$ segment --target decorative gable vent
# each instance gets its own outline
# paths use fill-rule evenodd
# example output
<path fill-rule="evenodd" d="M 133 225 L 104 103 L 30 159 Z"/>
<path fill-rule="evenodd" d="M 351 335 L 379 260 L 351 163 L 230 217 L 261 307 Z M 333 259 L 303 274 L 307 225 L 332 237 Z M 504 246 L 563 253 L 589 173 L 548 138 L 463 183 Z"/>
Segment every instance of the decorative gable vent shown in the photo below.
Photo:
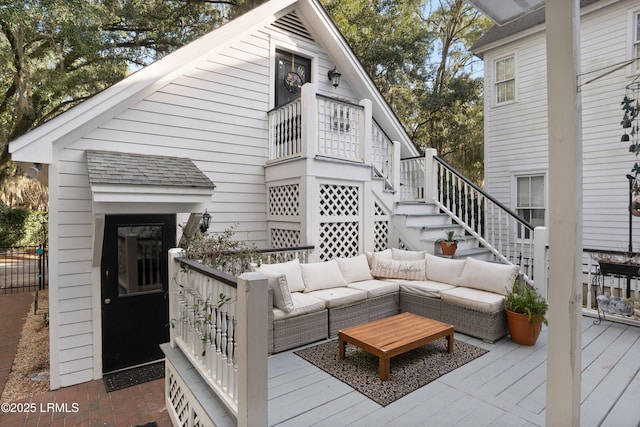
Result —
<path fill-rule="evenodd" d="M 307 30 L 295 11 L 293 11 L 282 17 L 273 23 L 273 26 L 286 32 L 294 34 L 307 39 L 311 41 L 314 41 L 312 36 Z"/>

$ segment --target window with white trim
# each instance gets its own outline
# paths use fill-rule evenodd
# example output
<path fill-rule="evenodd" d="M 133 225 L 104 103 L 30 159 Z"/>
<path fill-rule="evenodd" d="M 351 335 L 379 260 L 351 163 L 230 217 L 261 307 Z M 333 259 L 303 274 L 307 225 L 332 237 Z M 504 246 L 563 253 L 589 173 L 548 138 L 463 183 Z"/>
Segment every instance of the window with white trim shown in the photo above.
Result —
<path fill-rule="evenodd" d="M 515 101 L 515 56 L 513 55 L 495 61 L 495 94 L 496 104 L 498 104 Z"/>
<path fill-rule="evenodd" d="M 520 176 L 516 177 L 517 184 L 516 189 L 516 211 L 518 215 L 530 223 L 534 227 L 545 225 L 545 214 L 546 210 L 545 203 L 545 179 L 544 175 L 530 175 L 528 176 Z M 530 238 L 528 230 L 523 237 Z M 518 238 L 523 238 L 522 233 L 518 232 Z"/>

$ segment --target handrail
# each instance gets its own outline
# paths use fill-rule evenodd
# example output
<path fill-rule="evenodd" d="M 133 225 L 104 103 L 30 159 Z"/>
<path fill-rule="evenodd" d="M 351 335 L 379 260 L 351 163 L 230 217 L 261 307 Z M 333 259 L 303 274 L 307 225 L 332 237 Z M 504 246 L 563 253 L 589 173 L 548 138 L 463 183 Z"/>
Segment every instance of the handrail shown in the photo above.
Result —
<path fill-rule="evenodd" d="M 181 265 L 186 265 L 191 269 L 200 273 L 206 276 L 217 280 L 227 285 L 237 288 L 237 277 L 213 268 L 207 266 L 198 262 L 185 257 L 179 257 L 174 260 Z"/>
<path fill-rule="evenodd" d="M 522 223 L 524 225 L 532 230 L 534 229 L 534 226 L 527 221 L 502 203 L 486 192 L 466 177 L 456 169 L 438 156 L 434 156 L 435 160 L 444 166 L 476 191 L 482 194 L 486 198 L 515 219 Z"/>

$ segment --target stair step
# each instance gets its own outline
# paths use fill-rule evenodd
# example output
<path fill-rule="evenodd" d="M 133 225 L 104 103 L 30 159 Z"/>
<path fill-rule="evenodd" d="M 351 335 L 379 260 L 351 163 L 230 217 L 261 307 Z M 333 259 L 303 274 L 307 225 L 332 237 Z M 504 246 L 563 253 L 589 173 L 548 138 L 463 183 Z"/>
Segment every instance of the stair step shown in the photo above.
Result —
<path fill-rule="evenodd" d="M 441 213 L 429 213 L 431 214 L 410 215 L 406 217 L 406 226 L 410 228 L 420 228 L 433 226 L 438 225 L 446 225 L 450 227 L 458 227 L 452 225 L 450 217 L 445 214 Z"/>

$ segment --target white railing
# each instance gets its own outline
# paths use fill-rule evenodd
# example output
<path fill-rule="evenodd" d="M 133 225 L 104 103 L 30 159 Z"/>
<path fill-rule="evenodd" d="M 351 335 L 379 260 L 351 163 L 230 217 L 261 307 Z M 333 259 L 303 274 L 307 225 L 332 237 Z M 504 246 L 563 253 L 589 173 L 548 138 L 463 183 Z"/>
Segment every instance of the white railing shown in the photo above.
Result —
<path fill-rule="evenodd" d="M 269 130 L 269 155 L 268 160 L 282 160 L 297 157 L 301 155 L 303 146 L 302 125 L 302 106 L 301 99 L 297 99 L 268 112 Z"/>
<path fill-rule="evenodd" d="M 230 412 L 235 415 L 239 426 L 266 425 L 267 389 L 267 302 L 266 278 L 256 273 L 246 273 L 237 278 L 214 270 L 190 260 L 180 258 L 182 251 L 174 248 L 169 254 L 169 274 L 170 278 L 169 297 L 171 332 L 171 346 L 178 347 L 208 387 L 212 389 Z M 186 420 L 191 416 L 174 408 L 169 398 L 170 390 L 166 390 L 169 411 L 174 424 L 191 425 Z M 249 402 L 249 377 L 251 381 L 251 402 Z"/>
<path fill-rule="evenodd" d="M 374 120 L 372 127 L 372 157 L 373 157 L 372 161 L 376 171 L 390 183 L 393 183 L 394 147 L 392 142 Z"/>
<path fill-rule="evenodd" d="M 435 155 L 435 150 L 427 149 L 424 157 L 402 159 L 400 169 L 400 201 L 422 201 L 435 204 L 440 210 L 446 213 L 470 235 L 474 237 L 500 261 L 506 263 L 527 262 L 527 268 L 521 271 L 527 281 L 531 282 L 533 277 L 528 273 L 533 271 L 533 249 L 534 229 L 530 224 L 474 184 L 461 174 Z"/>
<path fill-rule="evenodd" d="M 362 161 L 363 159 L 361 148 L 361 127 L 363 107 L 359 105 L 335 99 L 317 95 L 318 129 L 317 144 L 317 154 L 342 159 L 354 161 Z"/>
<path fill-rule="evenodd" d="M 400 160 L 400 182 L 399 201 L 425 201 L 425 195 L 426 173 L 425 156 L 405 159 Z"/>

